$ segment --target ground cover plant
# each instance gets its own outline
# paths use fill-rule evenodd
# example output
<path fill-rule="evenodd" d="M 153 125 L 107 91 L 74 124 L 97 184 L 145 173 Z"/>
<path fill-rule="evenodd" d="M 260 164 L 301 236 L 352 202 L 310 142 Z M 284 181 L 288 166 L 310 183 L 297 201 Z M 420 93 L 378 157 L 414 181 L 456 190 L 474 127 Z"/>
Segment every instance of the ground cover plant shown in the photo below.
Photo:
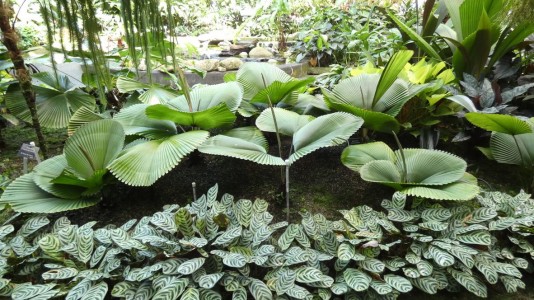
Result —
<path fill-rule="evenodd" d="M 18 172 L 0 170 L 0 296 L 16 299 L 109 299 L 395 299 L 420 293 L 436 295 L 460 292 L 482 297 L 518 292 L 532 280 L 534 201 L 527 193 L 534 191 L 532 119 L 532 45 L 526 38 L 534 29 L 517 10 L 529 6 L 510 0 L 426 1 L 424 6 L 404 4 L 395 6 L 311 3 L 309 12 L 289 0 L 255 3 L 252 16 L 245 22 L 233 11 L 221 11 L 238 32 L 258 29 L 247 22 L 276 25 L 265 35 L 275 35 L 279 46 L 269 49 L 290 60 L 308 57 L 312 66 L 339 62 L 328 76 L 298 78 L 269 63 L 247 62 L 224 76 L 224 83 L 189 85 L 186 72 L 207 75 L 187 65 L 179 31 L 193 31 L 201 16 L 198 11 L 221 8 L 227 2 L 197 3 L 197 12 L 185 11 L 184 3 L 129 0 L 104 4 L 86 0 L 76 3 L 50 0 L 38 2 L 47 31 L 46 43 L 52 71 L 42 72 L 26 64 L 32 60 L 17 42 L 16 19 L 10 2 L 0 2 L 0 27 L 8 61 L 0 83 L 2 120 L 10 121 L 9 130 L 32 126 L 45 159 L 21 177 L 9 176 Z M 101 35 L 106 25 L 102 13 L 121 17 L 124 33 L 113 52 L 104 51 Z M 247 197 L 236 201 L 229 194 L 219 197 L 217 185 L 198 198 L 196 180 L 204 184 L 212 179 L 250 191 Z M 127 215 L 117 203 L 139 210 L 137 219 L 115 226 L 99 214 L 109 210 Z M 59 51 L 67 61 L 77 61 L 84 65 L 81 82 L 55 68 Z M 41 127 L 61 131 L 59 143 L 49 151 Z M 162 211 L 151 213 L 159 195 L 171 195 Z M 109 65 L 120 61 L 131 67 L 113 73 Z M 295 38 L 292 55 L 284 52 L 287 40 Z M 166 73 L 165 83 L 155 82 L 155 72 Z M 297 23 L 304 26 L 296 37 L 289 34 Z M 490 180 L 484 177 L 483 168 L 494 169 Z M 333 201 L 341 216 L 327 211 Z M 234 7 L 244 9 L 244 1 L 232 1 Z M 476 148 L 495 163 L 482 159 Z M 91 205 L 93 214 L 83 215 Z"/>
<path fill-rule="evenodd" d="M 168 205 L 164 210 L 137 220 L 130 220 L 121 226 L 109 225 L 94 229 L 96 221 L 77 226 L 64 217 L 52 222 L 43 214 L 17 222 L 19 216 L 4 210 L 3 215 L 1 260 L 2 264 L 1 294 L 18 299 L 63 297 L 67 299 L 102 299 L 108 295 L 121 298 L 164 299 L 223 299 L 227 298 L 286 299 L 357 297 L 374 298 L 386 295 L 395 296 L 416 288 L 432 295 L 443 289 L 452 290 L 465 289 L 481 298 L 487 296 L 487 284 L 502 284 L 509 293 L 525 287 L 519 269 L 527 269 L 532 262 L 534 248 L 528 241 L 531 234 L 527 229 L 533 222 L 534 203 L 529 195 L 522 193 L 514 197 L 499 193 L 487 193 L 470 202 L 442 204 L 427 200 L 407 201 L 406 195 L 396 192 L 390 200 L 383 200 L 380 212 L 365 205 L 342 211 L 343 219 L 331 221 L 319 214 L 303 213 L 299 223 L 272 222 L 273 217 L 268 211 L 268 203 L 263 200 L 236 200 L 227 193 L 218 198 L 218 189 L 215 185 L 207 193 L 186 206 Z"/>

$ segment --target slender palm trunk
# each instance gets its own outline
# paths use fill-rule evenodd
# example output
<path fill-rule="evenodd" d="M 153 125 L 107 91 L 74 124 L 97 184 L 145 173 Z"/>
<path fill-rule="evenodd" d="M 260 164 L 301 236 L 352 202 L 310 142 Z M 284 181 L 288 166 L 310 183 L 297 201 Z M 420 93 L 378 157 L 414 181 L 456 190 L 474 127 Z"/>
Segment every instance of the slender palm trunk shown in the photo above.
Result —
<path fill-rule="evenodd" d="M 2 42 L 8 50 L 11 59 L 14 65 L 16 79 L 19 81 L 21 91 L 25 99 L 31 115 L 32 120 L 32 124 L 37 136 L 39 145 L 44 157 L 48 157 L 46 141 L 43 135 L 38 117 L 36 106 L 36 97 L 33 88 L 30 75 L 26 67 L 20 50 L 17 44 L 18 36 L 10 22 L 13 13 L 9 0 L 0 0 L 0 29 L 3 34 Z"/>

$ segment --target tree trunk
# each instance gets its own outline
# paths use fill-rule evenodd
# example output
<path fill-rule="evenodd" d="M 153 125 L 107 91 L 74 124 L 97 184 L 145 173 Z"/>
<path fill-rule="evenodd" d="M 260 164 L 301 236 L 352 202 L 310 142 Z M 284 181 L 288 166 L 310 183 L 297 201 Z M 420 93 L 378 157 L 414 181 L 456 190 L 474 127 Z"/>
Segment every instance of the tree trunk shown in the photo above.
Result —
<path fill-rule="evenodd" d="M 33 126 L 37 136 L 39 145 L 44 157 L 48 157 L 46 142 L 43 135 L 38 117 L 36 106 L 36 97 L 33 88 L 30 75 L 26 67 L 20 50 L 17 45 L 18 35 L 10 23 L 10 20 L 13 14 L 13 11 L 8 0 L 0 0 L 0 29 L 3 34 L 3 38 L 2 42 L 8 50 L 11 59 L 14 65 L 16 79 L 19 81 L 21 91 L 25 99 L 31 115 Z"/>

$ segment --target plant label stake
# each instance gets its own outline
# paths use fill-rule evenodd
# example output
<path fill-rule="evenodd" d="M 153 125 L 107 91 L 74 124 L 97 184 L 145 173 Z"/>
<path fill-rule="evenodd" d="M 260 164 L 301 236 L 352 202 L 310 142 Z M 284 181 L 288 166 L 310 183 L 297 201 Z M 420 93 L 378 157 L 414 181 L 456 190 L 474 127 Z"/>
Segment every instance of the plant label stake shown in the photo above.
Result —
<path fill-rule="evenodd" d="M 289 190 L 289 172 L 290 162 L 287 158 L 285 161 L 286 167 L 286 207 L 287 211 L 286 216 L 287 222 L 289 222 L 290 213 L 289 209 L 290 209 Z"/>
<path fill-rule="evenodd" d="M 193 199 L 195 201 L 197 200 L 196 191 L 196 183 L 194 182 L 192 182 Z"/>
<path fill-rule="evenodd" d="M 34 142 L 29 142 L 31 143 L 23 143 L 20 149 L 19 150 L 18 155 L 22 157 L 23 159 L 23 173 L 27 175 L 28 169 L 28 160 L 36 160 L 38 164 L 39 163 L 41 162 L 38 152 L 39 152 L 39 147 L 36 147 Z"/>

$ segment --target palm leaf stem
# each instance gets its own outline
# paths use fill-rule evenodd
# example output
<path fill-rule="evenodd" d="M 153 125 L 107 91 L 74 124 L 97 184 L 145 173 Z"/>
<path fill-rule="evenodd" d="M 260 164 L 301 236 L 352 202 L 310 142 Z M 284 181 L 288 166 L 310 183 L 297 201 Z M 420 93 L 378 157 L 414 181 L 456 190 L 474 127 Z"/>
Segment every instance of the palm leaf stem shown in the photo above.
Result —
<path fill-rule="evenodd" d="M 402 183 L 406 183 L 407 173 L 407 167 L 404 152 L 401 144 L 400 141 L 394 131 L 392 131 L 394 137 L 397 144 L 399 148 L 399 152 L 400 152 L 403 164 L 403 171 L 401 175 L 401 181 Z"/>
<path fill-rule="evenodd" d="M 280 135 L 276 118 L 272 102 L 269 94 L 267 94 L 268 101 L 269 105 L 273 118 L 273 120 L 275 128 L 275 133 L 277 138 L 279 157 L 283 158 L 282 154 L 281 141 Z M 284 182 L 284 170 L 282 166 L 281 168 L 281 180 L 283 184 Z M 267 88 L 265 77 L 262 73 L 262 79 L 264 86 L 264 88 Z"/>

